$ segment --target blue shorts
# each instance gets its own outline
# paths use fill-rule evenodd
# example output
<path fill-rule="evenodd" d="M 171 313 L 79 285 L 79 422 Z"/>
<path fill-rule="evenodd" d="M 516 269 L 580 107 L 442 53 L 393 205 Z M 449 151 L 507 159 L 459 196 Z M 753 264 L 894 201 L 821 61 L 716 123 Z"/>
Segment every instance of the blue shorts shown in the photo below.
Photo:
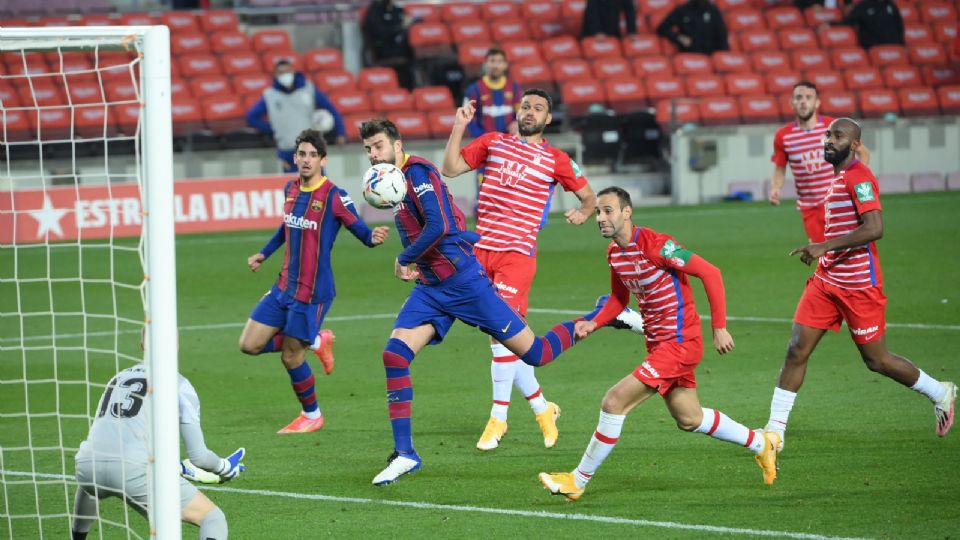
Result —
<path fill-rule="evenodd" d="M 524 319 L 502 299 L 484 271 L 479 267 L 475 270 L 462 271 L 457 275 L 437 285 L 429 286 L 419 284 L 414 287 L 398 314 L 394 327 L 412 329 L 427 323 L 434 327 L 436 334 L 430 343 L 437 344 L 441 342 L 456 319 L 478 328 L 498 341 L 502 342 L 518 334 L 526 325 Z"/>
<path fill-rule="evenodd" d="M 250 316 L 252 320 L 271 327 L 279 328 L 283 334 L 307 342 L 313 342 L 319 331 L 324 318 L 332 302 L 311 304 L 298 301 L 285 293 L 275 284 L 263 297 L 253 310 Z"/>

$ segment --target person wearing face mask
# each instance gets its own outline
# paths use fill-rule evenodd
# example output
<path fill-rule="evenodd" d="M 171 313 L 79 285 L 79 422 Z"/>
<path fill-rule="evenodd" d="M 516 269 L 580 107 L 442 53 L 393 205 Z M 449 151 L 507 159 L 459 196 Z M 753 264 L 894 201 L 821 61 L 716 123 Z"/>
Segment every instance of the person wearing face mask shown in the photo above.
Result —
<path fill-rule="evenodd" d="M 277 146 L 277 156 L 281 160 L 283 173 L 296 171 L 294 160 L 295 142 L 298 135 L 304 130 L 313 127 L 318 111 L 323 110 L 328 111 L 333 118 L 337 144 L 344 144 L 346 140 L 345 124 L 332 102 L 301 73 L 295 71 L 290 61 L 286 59 L 279 59 L 275 66 L 273 84 L 263 92 L 261 99 L 256 102 L 246 114 L 247 123 L 261 132 L 273 135 Z"/>
<path fill-rule="evenodd" d="M 711 54 L 716 51 L 729 49 L 726 27 L 721 12 L 710 0 L 689 0 L 670 11 L 658 26 L 656 30 L 659 35 L 669 40 L 677 46 L 681 52 L 689 52 L 707 54 Z"/>

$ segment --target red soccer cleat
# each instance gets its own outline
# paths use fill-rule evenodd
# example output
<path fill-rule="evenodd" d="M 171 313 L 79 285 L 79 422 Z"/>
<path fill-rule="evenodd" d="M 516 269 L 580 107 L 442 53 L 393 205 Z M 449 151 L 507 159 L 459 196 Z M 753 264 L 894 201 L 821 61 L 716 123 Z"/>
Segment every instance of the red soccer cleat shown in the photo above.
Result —
<path fill-rule="evenodd" d="M 322 329 L 318 334 L 321 341 L 319 348 L 313 350 L 320 362 L 326 375 L 330 375 L 335 366 L 335 362 L 332 350 L 336 337 L 332 331 L 328 329 Z"/>
<path fill-rule="evenodd" d="M 317 418 L 313 419 L 307 417 L 302 413 L 289 424 L 277 432 L 278 434 L 297 433 L 305 433 L 320 430 L 324 425 L 324 418 L 322 415 Z"/>

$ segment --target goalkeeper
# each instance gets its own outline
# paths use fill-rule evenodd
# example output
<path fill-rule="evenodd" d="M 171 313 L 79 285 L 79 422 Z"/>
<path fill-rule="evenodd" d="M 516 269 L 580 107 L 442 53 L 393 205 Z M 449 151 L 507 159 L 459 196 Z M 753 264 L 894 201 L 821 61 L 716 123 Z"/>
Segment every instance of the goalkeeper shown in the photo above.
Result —
<path fill-rule="evenodd" d="M 98 500 L 109 497 L 120 497 L 146 518 L 147 512 L 148 490 L 148 457 L 150 453 L 147 447 L 149 420 L 143 406 L 147 390 L 146 369 L 142 363 L 119 372 L 109 383 L 101 399 L 87 438 L 81 445 L 76 457 L 76 478 L 78 483 L 72 526 L 73 540 L 85 539 L 97 515 Z M 198 395 L 190 382 L 179 374 L 178 396 L 180 430 L 189 459 L 181 463 L 181 475 L 185 478 L 206 483 L 217 483 L 235 478 L 245 469 L 241 461 L 244 456 L 244 448 L 239 449 L 225 459 L 206 448 L 200 424 Z M 199 526 L 199 538 L 221 540 L 228 537 L 227 521 L 223 512 L 191 483 L 181 477 L 180 484 L 181 517 L 183 521 Z"/>

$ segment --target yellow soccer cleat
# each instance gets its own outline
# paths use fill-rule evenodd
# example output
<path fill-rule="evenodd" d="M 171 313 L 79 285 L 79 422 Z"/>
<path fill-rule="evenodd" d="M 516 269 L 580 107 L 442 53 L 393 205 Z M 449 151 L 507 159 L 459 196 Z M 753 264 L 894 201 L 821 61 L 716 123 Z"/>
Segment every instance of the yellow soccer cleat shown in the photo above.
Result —
<path fill-rule="evenodd" d="M 559 435 L 558 429 L 556 425 L 556 420 L 560 417 L 561 411 L 559 407 L 554 402 L 547 402 L 547 409 L 543 412 L 536 415 L 536 420 L 544 436 L 544 444 L 546 448 L 551 448 L 555 445 Z"/>
<path fill-rule="evenodd" d="M 582 495 L 585 488 L 577 487 L 575 482 L 573 473 L 569 472 L 557 473 L 549 473 L 541 472 L 539 475 L 539 480 L 544 487 L 554 495 L 561 495 L 570 501 L 577 501 Z"/>
<path fill-rule="evenodd" d="M 770 431 L 764 431 L 759 433 L 764 439 L 764 447 L 762 451 L 755 455 L 755 459 L 763 473 L 763 480 L 765 484 L 772 485 L 777 477 L 777 449 L 780 444 L 780 434 Z"/>
<path fill-rule="evenodd" d="M 497 448 L 501 439 L 507 433 L 507 422 L 491 416 L 476 446 L 479 450 L 486 451 L 492 450 Z"/>

